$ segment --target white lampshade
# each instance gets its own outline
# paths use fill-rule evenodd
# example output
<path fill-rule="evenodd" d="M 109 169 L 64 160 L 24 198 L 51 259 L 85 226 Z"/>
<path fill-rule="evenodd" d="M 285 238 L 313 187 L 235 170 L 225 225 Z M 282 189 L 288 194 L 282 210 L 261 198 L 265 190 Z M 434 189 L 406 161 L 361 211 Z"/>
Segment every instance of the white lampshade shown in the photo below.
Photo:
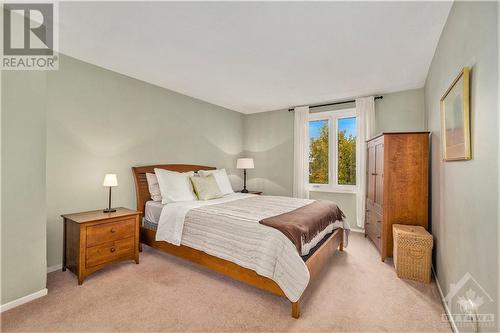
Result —
<path fill-rule="evenodd" d="M 254 163 L 253 158 L 239 158 L 237 161 L 237 169 L 253 169 L 254 167 Z"/>
<path fill-rule="evenodd" d="M 113 187 L 118 186 L 117 179 L 117 175 L 115 174 L 106 174 L 104 178 L 103 185 L 103 186 L 108 187 Z"/>

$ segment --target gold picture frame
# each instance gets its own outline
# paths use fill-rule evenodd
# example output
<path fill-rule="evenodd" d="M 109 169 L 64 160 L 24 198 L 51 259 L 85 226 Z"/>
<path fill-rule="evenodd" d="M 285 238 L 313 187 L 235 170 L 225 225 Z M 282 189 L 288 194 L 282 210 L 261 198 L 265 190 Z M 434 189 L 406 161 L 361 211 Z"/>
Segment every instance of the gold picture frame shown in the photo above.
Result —
<path fill-rule="evenodd" d="M 448 161 L 471 160 L 471 145 L 469 105 L 470 98 L 469 93 L 469 68 L 465 66 L 444 94 L 440 101 L 441 123 L 441 130 L 443 153 L 443 160 Z"/>

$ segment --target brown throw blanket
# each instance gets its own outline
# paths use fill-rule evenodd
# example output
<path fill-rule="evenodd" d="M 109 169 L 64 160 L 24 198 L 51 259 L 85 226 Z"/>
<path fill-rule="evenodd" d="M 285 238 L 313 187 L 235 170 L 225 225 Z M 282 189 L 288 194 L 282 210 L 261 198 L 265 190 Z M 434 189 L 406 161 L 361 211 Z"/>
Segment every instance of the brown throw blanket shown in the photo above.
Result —
<path fill-rule="evenodd" d="M 338 220 L 342 222 L 345 216 L 335 203 L 328 201 L 323 201 L 319 200 L 310 204 L 286 213 L 261 220 L 260 224 L 272 227 L 280 231 L 292 241 L 301 255 L 302 240 L 306 243 L 310 242 L 314 237 L 328 226 Z"/>

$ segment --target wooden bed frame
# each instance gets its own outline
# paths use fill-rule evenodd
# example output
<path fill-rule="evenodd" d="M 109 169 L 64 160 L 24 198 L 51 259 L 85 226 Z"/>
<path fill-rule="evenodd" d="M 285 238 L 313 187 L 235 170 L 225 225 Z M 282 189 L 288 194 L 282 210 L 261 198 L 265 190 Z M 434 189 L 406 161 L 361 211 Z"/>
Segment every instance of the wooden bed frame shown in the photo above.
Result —
<path fill-rule="evenodd" d="M 254 271 L 240 266 L 229 261 L 221 259 L 198 250 L 182 245 L 178 246 L 162 241 L 155 241 L 155 231 L 145 228 L 141 224 L 140 233 L 140 242 L 159 250 L 185 259 L 232 278 L 245 283 L 267 291 L 276 295 L 286 297 L 284 293 L 278 285 L 272 280 L 258 274 Z M 134 176 L 136 188 L 137 209 L 144 217 L 145 203 L 151 200 L 145 173 L 154 173 L 154 168 L 158 168 L 172 171 L 183 172 L 205 170 L 212 170 L 216 168 L 205 166 L 181 164 L 167 164 L 163 165 L 156 165 L 136 167 L 132 168 Z M 337 248 L 343 252 L 343 230 L 337 228 L 305 262 L 310 274 L 310 278 L 309 285 L 319 274 Z M 291 314 L 293 318 L 299 318 L 300 310 L 299 301 L 292 303 Z"/>

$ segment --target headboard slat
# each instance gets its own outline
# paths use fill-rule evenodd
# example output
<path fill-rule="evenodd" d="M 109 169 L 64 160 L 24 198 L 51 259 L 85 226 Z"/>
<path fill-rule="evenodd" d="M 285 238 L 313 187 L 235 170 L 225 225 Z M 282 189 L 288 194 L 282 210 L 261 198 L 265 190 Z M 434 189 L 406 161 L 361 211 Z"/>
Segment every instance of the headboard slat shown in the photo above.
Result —
<path fill-rule="evenodd" d="M 146 173 L 154 173 L 154 169 L 156 168 L 179 172 L 187 172 L 192 171 L 196 172 L 200 170 L 212 170 L 217 168 L 212 167 L 199 165 L 179 164 L 164 164 L 160 165 L 154 165 L 146 166 L 132 167 L 132 171 L 133 171 L 136 190 L 136 199 L 137 205 L 136 209 L 141 212 L 144 217 L 145 206 L 146 202 L 151 200 L 147 182 Z"/>

